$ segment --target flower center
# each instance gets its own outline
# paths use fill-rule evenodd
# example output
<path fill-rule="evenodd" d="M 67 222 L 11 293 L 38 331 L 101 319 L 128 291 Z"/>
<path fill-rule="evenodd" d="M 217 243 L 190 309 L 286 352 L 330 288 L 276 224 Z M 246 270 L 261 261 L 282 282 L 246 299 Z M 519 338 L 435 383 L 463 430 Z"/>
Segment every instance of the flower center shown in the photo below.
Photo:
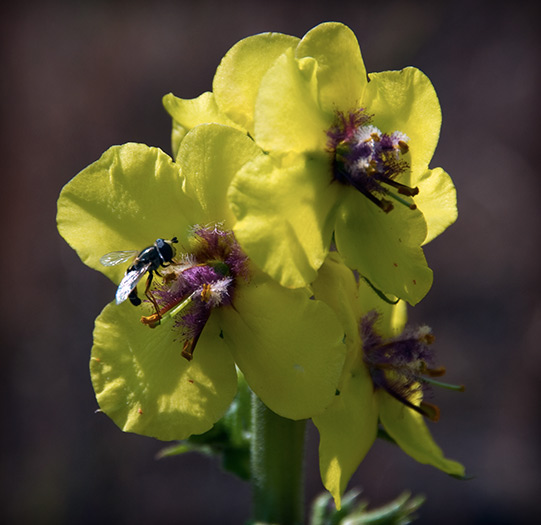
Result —
<path fill-rule="evenodd" d="M 463 391 L 464 387 L 440 382 L 432 378 L 444 375 L 445 371 L 444 367 L 434 368 L 429 366 L 433 359 L 433 350 L 429 347 L 436 339 L 427 325 L 418 328 L 406 327 L 402 334 L 386 341 L 375 331 L 374 327 L 380 315 L 375 311 L 371 311 L 362 318 L 360 324 L 360 333 L 363 344 L 363 359 L 369 370 L 375 388 L 381 388 L 405 405 L 433 421 L 439 420 L 439 407 L 423 401 L 418 405 L 412 402 L 428 383 L 455 390 Z"/>
<path fill-rule="evenodd" d="M 141 322 L 153 328 L 159 325 L 162 320 L 173 319 L 175 328 L 179 330 L 183 343 L 182 356 L 191 361 L 198 340 L 214 307 L 231 304 L 236 282 L 238 277 L 248 278 L 248 260 L 236 241 L 232 232 L 215 228 L 195 226 L 192 233 L 192 245 L 190 251 L 182 256 L 181 260 L 170 265 L 163 273 L 163 283 L 152 294 L 159 309 L 158 313 L 140 318 Z"/>
<path fill-rule="evenodd" d="M 347 114 L 338 111 L 336 121 L 327 133 L 328 139 L 328 149 L 333 156 L 333 175 L 335 180 L 354 187 L 386 213 L 393 209 L 393 203 L 385 197 L 389 197 L 413 210 L 417 206 L 403 197 L 412 197 L 419 193 L 418 187 L 412 188 L 396 181 L 395 177 L 408 169 L 409 165 L 402 157 L 408 152 L 408 137 L 399 131 L 395 131 L 390 135 L 383 133 L 376 127 L 370 124 L 372 117 L 366 114 L 362 107 Z"/>

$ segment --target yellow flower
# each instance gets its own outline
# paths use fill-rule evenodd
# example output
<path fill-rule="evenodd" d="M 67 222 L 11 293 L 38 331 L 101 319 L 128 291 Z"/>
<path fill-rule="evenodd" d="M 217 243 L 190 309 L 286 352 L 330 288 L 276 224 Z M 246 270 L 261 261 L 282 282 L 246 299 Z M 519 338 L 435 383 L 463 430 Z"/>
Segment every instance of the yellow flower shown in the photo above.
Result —
<path fill-rule="evenodd" d="M 301 287 L 314 281 L 333 240 L 345 263 L 371 282 L 375 288 L 415 304 L 428 292 L 432 283 L 432 271 L 427 266 L 422 247 L 454 222 L 457 215 L 455 190 L 450 178 L 442 169 L 428 167 L 438 140 L 442 113 L 434 88 L 427 77 L 416 68 L 367 74 L 355 35 L 341 23 L 324 23 L 311 30 L 301 39 L 278 33 L 260 34 L 241 40 L 224 57 L 216 72 L 212 93 L 205 93 L 195 100 L 183 100 L 170 95 L 164 97 L 164 105 L 173 118 L 174 149 L 189 128 L 205 122 L 216 122 L 244 130 L 266 154 L 244 164 L 232 181 L 229 198 L 236 219 L 235 235 L 245 251 L 258 266 L 287 287 Z"/>
<path fill-rule="evenodd" d="M 393 306 L 380 300 L 371 289 L 362 283 L 358 286 L 351 272 L 334 253 L 326 261 L 314 286 L 315 295 L 333 307 L 345 326 L 348 351 L 344 375 L 335 401 L 322 414 L 312 418 L 320 434 L 319 456 L 321 477 L 325 486 L 333 496 L 338 509 L 349 480 L 375 441 L 379 424 L 398 446 L 418 462 L 431 465 L 451 475 L 464 476 L 464 467 L 456 461 L 445 458 L 441 450 L 433 440 L 423 418 L 437 420 L 439 413 L 437 407 L 423 402 L 422 383 L 437 383 L 431 376 L 442 374 L 443 369 L 433 369 L 430 365 L 432 334 L 426 326 L 417 329 L 405 328 L 407 306 L 402 301 Z M 463 388 L 440 384 L 458 390 Z"/>

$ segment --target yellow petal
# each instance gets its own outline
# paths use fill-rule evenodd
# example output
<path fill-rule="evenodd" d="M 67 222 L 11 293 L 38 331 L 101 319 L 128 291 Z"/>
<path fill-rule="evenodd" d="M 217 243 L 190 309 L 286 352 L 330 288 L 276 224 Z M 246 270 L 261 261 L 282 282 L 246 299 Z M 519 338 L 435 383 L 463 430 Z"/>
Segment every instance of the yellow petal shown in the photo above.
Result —
<path fill-rule="evenodd" d="M 102 412 L 106 413 L 122 430 L 167 440 L 185 439 L 191 435 L 206 432 L 225 413 L 235 394 L 237 382 L 235 367 L 230 353 L 219 335 L 220 331 L 211 316 L 207 323 L 198 342 L 193 361 L 189 362 L 181 356 L 182 344 L 177 333 L 167 324 L 151 329 L 139 322 L 140 312 L 130 304 L 125 303 L 121 305 L 109 304 L 96 320 L 90 369 L 97 400 Z"/>

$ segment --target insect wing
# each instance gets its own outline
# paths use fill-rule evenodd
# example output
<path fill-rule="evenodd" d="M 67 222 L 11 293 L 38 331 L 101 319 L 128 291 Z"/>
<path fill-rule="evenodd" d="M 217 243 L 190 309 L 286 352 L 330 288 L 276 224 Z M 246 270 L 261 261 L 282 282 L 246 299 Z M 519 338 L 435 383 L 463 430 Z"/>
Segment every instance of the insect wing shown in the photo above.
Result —
<path fill-rule="evenodd" d="M 116 303 L 119 304 L 125 301 L 141 279 L 145 274 L 150 267 L 151 262 L 136 269 L 128 271 L 120 283 L 117 290 L 116 295 Z"/>
<path fill-rule="evenodd" d="M 114 266 L 121 263 L 125 262 L 129 260 L 139 253 L 135 250 L 131 250 L 129 251 L 116 251 L 103 255 L 100 259 L 100 263 L 105 266 Z"/>

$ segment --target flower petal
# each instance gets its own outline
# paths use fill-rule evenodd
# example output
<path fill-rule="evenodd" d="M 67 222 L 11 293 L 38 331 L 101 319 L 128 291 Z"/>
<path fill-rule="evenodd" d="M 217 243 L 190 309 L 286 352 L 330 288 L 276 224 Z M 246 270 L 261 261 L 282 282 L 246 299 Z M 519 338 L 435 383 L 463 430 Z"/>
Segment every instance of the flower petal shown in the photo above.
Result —
<path fill-rule="evenodd" d="M 449 474 L 460 476 L 464 476 L 465 470 L 461 463 L 445 458 L 442 451 L 434 441 L 421 415 L 407 407 L 382 390 L 377 392 L 380 408 L 380 419 L 386 430 L 404 452 L 420 463 L 431 465 Z"/>
<path fill-rule="evenodd" d="M 339 254 L 331 251 L 318 272 L 318 276 L 312 285 L 312 289 L 316 298 L 323 301 L 331 307 L 344 327 L 347 338 L 360 344 L 358 324 L 358 320 L 362 314 L 361 313 L 357 283 L 354 275 L 350 268 L 344 264 Z"/>
<path fill-rule="evenodd" d="M 125 265 L 110 267 L 101 266 L 99 258 L 109 252 L 123 250 L 141 250 L 150 245 L 158 238 L 171 238 L 176 236 L 180 239 L 187 234 L 189 224 L 184 213 L 190 204 L 182 192 L 182 181 L 178 167 L 162 150 L 141 144 L 130 143 L 120 146 L 115 146 L 106 151 L 100 159 L 83 170 L 63 188 L 58 201 L 57 221 L 59 232 L 87 265 L 105 274 L 117 283 L 123 277 Z"/>
<path fill-rule="evenodd" d="M 332 402 L 339 382 L 345 357 L 344 332 L 332 310 L 323 302 L 310 299 L 306 290 L 289 290 L 261 275 L 254 277 L 248 285 L 237 288 L 232 307 L 219 310 L 224 339 L 230 348 L 236 363 L 243 373 L 250 387 L 269 408 L 281 416 L 292 419 L 304 419 L 319 413 Z"/>
<path fill-rule="evenodd" d="M 298 152 L 324 150 L 327 142 L 326 130 L 331 126 L 333 115 L 323 112 L 318 103 L 317 64 L 313 58 L 295 59 L 292 50 L 288 50 L 275 61 L 262 79 L 255 106 L 255 140 L 264 150 L 271 151 L 277 150 L 282 152 L 293 151 Z"/>
<path fill-rule="evenodd" d="M 455 222 L 458 216 L 456 190 L 450 176 L 440 168 L 436 168 L 432 170 L 426 170 L 415 183 L 419 188 L 419 193 L 415 198 L 415 202 L 421 210 L 427 223 L 428 230 L 427 235 L 423 244 L 426 244 L 442 233 L 445 229 Z"/>
<path fill-rule="evenodd" d="M 328 163 L 320 159 L 296 156 L 286 159 L 276 159 L 267 154 L 245 165 L 232 180 L 229 196 L 232 208 L 237 220 L 234 230 L 237 239 L 250 258 L 264 271 L 287 287 L 301 287 L 313 281 L 328 252 L 331 239 L 336 195 L 342 188 L 338 185 L 332 185 L 329 179 Z"/>
<path fill-rule="evenodd" d="M 331 252 L 318 274 L 318 278 L 312 286 L 315 296 L 333 308 L 345 329 L 348 352 L 344 368 L 345 373 L 338 388 L 340 393 L 326 410 L 312 419 L 320 434 L 319 456 L 320 460 L 320 471 L 324 485 L 334 497 L 337 508 L 340 508 L 341 497 L 349 480 L 366 454 L 376 437 L 378 413 L 374 395 L 372 381 L 365 366 L 360 359 L 359 353 L 361 346 L 357 320 L 360 316 L 356 282 L 351 270 L 342 263 L 338 254 Z"/>
<path fill-rule="evenodd" d="M 418 69 L 412 67 L 408 67 L 400 71 L 387 71 L 379 73 L 373 73 L 369 75 L 370 81 L 363 97 L 362 105 L 366 107 L 368 112 L 374 115 L 373 122 L 381 131 L 389 134 L 395 131 L 401 131 L 409 137 L 409 150 L 411 157 L 411 171 L 414 178 L 425 171 L 434 153 L 439 137 L 441 122 L 441 111 L 439 101 L 433 86 L 427 76 Z"/>
<path fill-rule="evenodd" d="M 315 58 L 317 62 L 317 75 L 319 95 L 319 102 L 323 110 L 332 114 L 337 111 L 346 112 L 357 108 L 367 82 L 367 74 L 355 34 L 346 26 L 340 23 L 329 22 L 318 25 L 307 33 L 300 42 L 296 50 L 296 58 L 311 57 Z"/>
<path fill-rule="evenodd" d="M 162 100 L 164 106 L 166 110 L 171 116 L 173 120 L 173 132 L 172 136 L 173 150 L 176 159 L 176 157 L 180 143 L 186 133 L 191 129 L 201 124 L 213 122 L 243 129 L 229 119 L 221 112 L 216 103 L 214 94 L 210 92 L 206 92 L 194 99 L 182 99 L 175 96 L 171 93 L 164 96 Z"/>
<path fill-rule="evenodd" d="M 421 246 L 426 236 L 426 224 L 420 210 L 414 210 L 398 205 L 388 213 L 382 211 L 360 194 L 349 190 L 338 211 L 335 230 L 335 239 L 338 250 L 347 265 L 357 270 L 379 290 L 403 299 L 414 305 L 426 295 L 432 284 L 432 272 L 428 267 Z"/>
<path fill-rule="evenodd" d="M 213 89 L 219 109 L 231 119 L 252 134 L 254 130 L 254 108 L 261 80 L 266 72 L 276 59 L 288 49 L 294 49 L 298 42 L 299 38 L 279 33 L 262 33 L 241 40 L 230 49 L 224 57 L 217 69 L 213 82 Z"/>
<path fill-rule="evenodd" d="M 311 287 L 315 298 L 324 302 L 331 307 L 344 328 L 346 348 L 346 355 L 343 375 L 337 388 L 342 391 L 345 382 L 349 380 L 352 367 L 357 367 L 361 345 L 358 321 L 361 315 L 357 292 L 357 283 L 353 272 L 343 264 L 341 257 L 335 252 L 331 252 L 318 272 L 318 276 Z"/>
<path fill-rule="evenodd" d="M 225 229 L 231 229 L 235 222 L 235 218 L 226 199 L 227 191 L 235 173 L 246 163 L 263 153 L 246 134 L 230 127 L 213 124 L 205 124 L 195 128 L 188 133 L 181 145 L 178 157 L 178 162 L 185 177 L 185 193 L 194 203 L 192 220 L 193 224 L 221 223 Z"/>
<path fill-rule="evenodd" d="M 100 409 L 110 417 L 122 430 L 150 436 L 163 440 L 184 439 L 191 435 L 206 432 L 225 413 L 235 394 L 237 382 L 235 367 L 230 353 L 219 335 L 220 331 L 212 317 L 208 321 L 199 340 L 193 361 L 189 362 L 181 357 L 182 343 L 177 340 L 177 334 L 167 324 L 151 329 L 141 324 L 138 319 L 137 311 L 129 304 L 115 305 L 109 304 L 96 320 L 90 369 L 93 383 Z"/>
<path fill-rule="evenodd" d="M 378 412 L 373 389 L 373 384 L 365 367 L 361 367 L 352 375 L 331 406 L 320 415 L 313 417 L 313 421 L 318 429 L 320 436 L 319 453 L 321 477 L 325 488 L 332 494 L 337 508 L 340 508 L 341 498 L 351 477 L 365 456 L 375 440 L 377 432 Z"/>

